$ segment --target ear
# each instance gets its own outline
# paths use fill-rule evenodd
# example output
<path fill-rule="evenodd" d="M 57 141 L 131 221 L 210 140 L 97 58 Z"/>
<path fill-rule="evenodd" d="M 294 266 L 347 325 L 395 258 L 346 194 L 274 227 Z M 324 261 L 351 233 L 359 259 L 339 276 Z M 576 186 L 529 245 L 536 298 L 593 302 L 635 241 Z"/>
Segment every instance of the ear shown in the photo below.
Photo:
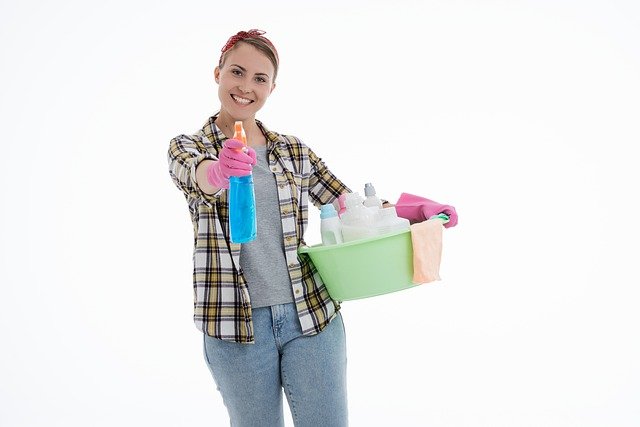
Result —
<path fill-rule="evenodd" d="M 214 78 L 216 83 L 219 84 L 220 68 L 219 66 L 216 66 L 214 70 Z"/>
<path fill-rule="evenodd" d="M 271 87 L 269 94 L 270 95 L 274 90 L 276 86 L 276 83 L 274 82 Z"/>

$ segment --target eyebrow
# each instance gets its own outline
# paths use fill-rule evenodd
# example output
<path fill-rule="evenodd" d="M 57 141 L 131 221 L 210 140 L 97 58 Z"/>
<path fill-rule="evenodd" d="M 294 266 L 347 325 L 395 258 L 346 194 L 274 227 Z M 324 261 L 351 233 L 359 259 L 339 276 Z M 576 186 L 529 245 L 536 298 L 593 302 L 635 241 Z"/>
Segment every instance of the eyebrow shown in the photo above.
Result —
<path fill-rule="evenodd" d="M 247 70 L 247 69 L 237 64 L 230 64 L 230 66 L 234 66 L 239 68 L 244 72 L 248 71 Z M 269 75 L 265 73 L 255 73 L 255 75 L 257 75 L 269 77 Z"/>

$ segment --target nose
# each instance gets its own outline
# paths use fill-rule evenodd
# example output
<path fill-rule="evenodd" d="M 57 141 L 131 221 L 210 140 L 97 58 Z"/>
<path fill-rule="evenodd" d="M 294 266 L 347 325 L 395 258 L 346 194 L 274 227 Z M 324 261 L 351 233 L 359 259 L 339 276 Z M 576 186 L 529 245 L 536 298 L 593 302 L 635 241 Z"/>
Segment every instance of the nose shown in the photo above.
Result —
<path fill-rule="evenodd" d="M 251 82 L 249 79 L 245 79 L 239 84 L 238 89 L 243 93 L 247 93 L 251 92 Z"/>

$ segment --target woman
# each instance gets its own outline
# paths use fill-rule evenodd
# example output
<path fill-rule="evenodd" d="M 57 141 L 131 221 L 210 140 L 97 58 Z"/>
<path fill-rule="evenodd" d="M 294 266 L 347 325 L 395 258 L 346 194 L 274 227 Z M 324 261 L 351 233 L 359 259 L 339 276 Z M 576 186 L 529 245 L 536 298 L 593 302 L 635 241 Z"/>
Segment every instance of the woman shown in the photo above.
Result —
<path fill-rule="evenodd" d="M 233 35 L 225 45 L 214 73 L 221 108 L 195 135 L 180 135 L 171 141 L 168 156 L 171 177 L 187 199 L 195 231 L 194 264 L 194 321 L 203 334 L 205 358 L 228 411 L 232 426 L 283 426 L 282 388 L 285 393 L 296 426 L 347 426 L 346 369 L 346 350 L 344 330 L 338 304 L 330 298 L 322 282 L 307 259 L 298 258 L 297 252 L 307 225 L 309 200 L 318 207 L 332 202 L 350 190 L 328 170 L 320 158 L 297 138 L 270 131 L 255 117 L 276 86 L 279 58 L 275 48 L 262 31 L 252 30 Z M 228 197 L 229 176 L 254 175 L 258 237 L 250 243 L 236 244 L 229 240 Z M 243 121 L 249 148 L 241 152 L 242 142 L 233 139 L 235 121 Z"/>

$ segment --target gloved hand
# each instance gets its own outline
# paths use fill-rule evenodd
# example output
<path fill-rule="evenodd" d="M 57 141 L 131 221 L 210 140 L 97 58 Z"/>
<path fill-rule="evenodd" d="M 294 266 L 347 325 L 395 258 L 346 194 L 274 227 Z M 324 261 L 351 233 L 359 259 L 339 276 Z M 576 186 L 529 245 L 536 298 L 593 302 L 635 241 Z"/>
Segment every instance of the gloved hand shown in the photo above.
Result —
<path fill-rule="evenodd" d="M 229 188 L 229 178 L 232 176 L 245 176 L 250 174 L 253 166 L 257 163 L 255 150 L 250 147 L 246 147 L 242 142 L 236 139 L 227 139 L 219 153 L 218 160 L 213 162 L 207 169 L 207 178 L 210 184 L 216 187 L 227 189 Z"/>
<path fill-rule="evenodd" d="M 396 211 L 398 216 L 407 219 L 412 223 L 422 222 L 437 214 L 444 213 L 449 217 L 449 222 L 445 223 L 443 227 L 447 228 L 455 226 L 458 221 L 457 213 L 454 207 L 449 205 L 444 205 L 434 201 L 418 196 L 407 193 L 402 193 L 395 206 Z"/>

